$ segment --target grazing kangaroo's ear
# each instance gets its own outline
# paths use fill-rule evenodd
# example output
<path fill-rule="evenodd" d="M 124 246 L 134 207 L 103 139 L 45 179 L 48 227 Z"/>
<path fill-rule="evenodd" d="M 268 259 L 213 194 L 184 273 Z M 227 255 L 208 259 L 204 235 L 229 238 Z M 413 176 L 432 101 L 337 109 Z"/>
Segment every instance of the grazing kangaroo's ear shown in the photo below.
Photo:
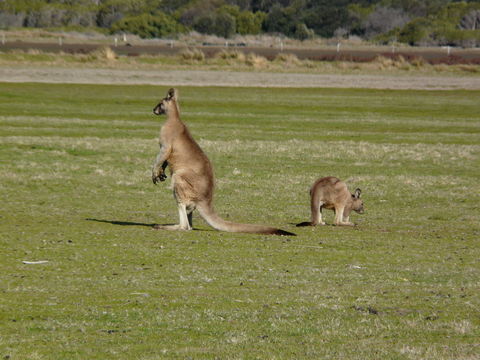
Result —
<path fill-rule="evenodd" d="M 174 88 L 172 88 L 167 92 L 167 96 L 168 100 L 174 99 L 176 101 L 178 97 L 178 91 Z"/>
<path fill-rule="evenodd" d="M 357 188 L 354 193 L 354 198 L 358 198 L 356 199 L 360 198 L 361 193 L 361 189 Z"/>

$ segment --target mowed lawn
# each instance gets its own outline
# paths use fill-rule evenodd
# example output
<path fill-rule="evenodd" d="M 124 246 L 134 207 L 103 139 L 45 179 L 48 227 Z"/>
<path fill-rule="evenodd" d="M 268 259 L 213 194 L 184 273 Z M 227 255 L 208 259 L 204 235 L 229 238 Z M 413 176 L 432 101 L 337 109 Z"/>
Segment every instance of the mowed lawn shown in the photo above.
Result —
<path fill-rule="evenodd" d="M 157 136 L 164 117 L 153 116 L 152 109 L 169 88 L 150 86 L 109 86 L 0 83 L 0 359 L 478 359 L 480 355 L 480 91 L 394 91 L 382 90 L 179 87 L 182 118 L 214 164 L 217 181 L 215 203 L 218 214 L 229 220 L 273 225 L 297 233 L 296 238 L 215 232 L 194 213 L 194 232 L 154 231 L 152 225 L 178 222 L 177 211 L 170 188 L 170 180 L 155 186 L 151 183 L 151 165 L 158 151 Z M 364 215 L 351 214 L 356 228 L 335 227 L 295 228 L 296 223 L 310 219 L 308 189 L 317 177 L 333 175 L 346 181 L 351 191 L 360 186 L 366 207 Z M 323 212 L 328 224 L 333 222 L 333 211 Z M 27 264 L 23 261 L 48 261 L 40 264 Z"/>

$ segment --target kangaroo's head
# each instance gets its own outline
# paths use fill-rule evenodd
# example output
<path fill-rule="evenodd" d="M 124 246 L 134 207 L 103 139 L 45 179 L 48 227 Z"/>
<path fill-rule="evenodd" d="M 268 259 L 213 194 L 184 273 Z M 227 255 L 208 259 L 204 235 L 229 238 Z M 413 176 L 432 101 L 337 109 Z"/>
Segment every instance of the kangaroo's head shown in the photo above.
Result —
<path fill-rule="evenodd" d="M 177 104 L 178 92 L 175 88 L 171 88 L 167 93 L 166 97 L 161 100 L 155 107 L 152 112 L 156 115 L 168 114 L 172 109 L 178 110 Z"/>
<path fill-rule="evenodd" d="M 352 195 L 352 199 L 353 203 L 352 206 L 352 210 L 360 214 L 363 214 L 364 212 L 364 206 L 363 201 L 360 197 L 361 193 L 361 191 L 358 187 Z"/>

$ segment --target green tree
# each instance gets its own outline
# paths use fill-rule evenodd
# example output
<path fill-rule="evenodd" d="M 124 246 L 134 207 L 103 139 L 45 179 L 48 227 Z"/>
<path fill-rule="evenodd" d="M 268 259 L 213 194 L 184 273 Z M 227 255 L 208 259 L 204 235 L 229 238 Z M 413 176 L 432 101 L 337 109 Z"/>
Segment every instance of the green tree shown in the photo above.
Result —
<path fill-rule="evenodd" d="M 314 31 L 310 29 L 303 23 L 299 23 L 295 25 L 295 30 L 293 34 L 294 37 L 302 41 L 313 37 L 315 33 L 314 32 Z"/>
<path fill-rule="evenodd" d="M 327 0 L 311 0 L 303 12 L 302 19 L 308 28 L 313 29 L 315 33 L 323 37 L 332 37 L 336 29 L 344 26 L 344 24 L 348 24 L 349 15 L 347 7 L 350 1 L 346 0 L 338 0 L 334 2 Z"/>
<path fill-rule="evenodd" d="M 213 15 L 207 15 L 202 17 L 201 17 L 196 20 L 193 26 L 194 29 L 200 33 L 207 34 L 214 34 L 215 28 L 215 16 Z"/>
<path fill-rule="evenodd" d="M 282 33 L 288 36 L 290 36 L 294 34 L 297 21 L 295 14 L 287 8 L 282 8 L 279 4 L 275 4 L 269 12 L 266 17 L 264 24 L 264 29 L 266 32 L 277 33 Z"/>
<path fill-rule="evenodd" d="M 427 41 L 429 36 L 430 30 L 430 22 L 426 19 L 422 18 L 418 18 L 405 25 L 399 33 L 398 40 L 401 42 L 407 43 L 411 45 L 418 45 L 422 43 Z"/>
<path fill-rule="evenodd" d="M 262 25 L 266 17 L 265 13 L 260 11 L 253 13 L 250 11 L 243 11 L 237 16 L 236 21 L 237 29 L 237 33 L 244 35 L 249 34 L 259 34 L 262 29 Z"/>
<path fill-rule="evenodd" d="M 98 26 L 103 27 L 110 28 L 112 24 L 127 16 L 131 17 L 151 13 L 155 11 L 151 3 L 144 0 L 106 0 L 102 2 L 97 15 L 97 22 Z"/>
<path fill-rule="evenodd" d="M 175 20 L 171 17 L 163 13 L 158 12 L 154 15 L 148 14 L 144 14 L 136 16 L 127 17 L 118 21 L 112 25 L 111 30 L 113 33 L 120 32 L 126 32 L 138 35 L 143 38 L 158 38 L 175 34 L 181 30 Z"/>
<path fill-rule="evenodd" d="M 221 37 L 228 38 L 232 37 L 235 33 L 236 27 L 235 18 L 227 12 L 220 12 L 215 16 L 214 34 Z"/>

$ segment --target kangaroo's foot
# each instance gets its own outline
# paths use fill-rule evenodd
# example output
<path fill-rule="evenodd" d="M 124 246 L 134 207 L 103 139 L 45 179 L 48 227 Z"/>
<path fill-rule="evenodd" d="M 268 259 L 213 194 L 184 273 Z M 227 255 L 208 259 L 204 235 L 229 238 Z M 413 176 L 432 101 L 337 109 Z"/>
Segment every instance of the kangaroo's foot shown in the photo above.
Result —
<path fill-rule="evenodd" d="M 349 222 L 337 222 L 333 225 L 338 226 L 357 226 L 353 223 Z"/>
<path fill-rule="evenodd" d="M 188 230 L 192 230 L 192 228 L 184 227 L 183 228 L 180 224 L 174 225 L 163 225 L 157 224 L 153 226 L 153 229 L 158 230 L 162 230 L 175 231 L 182 230 L 186 231 Z"/>

